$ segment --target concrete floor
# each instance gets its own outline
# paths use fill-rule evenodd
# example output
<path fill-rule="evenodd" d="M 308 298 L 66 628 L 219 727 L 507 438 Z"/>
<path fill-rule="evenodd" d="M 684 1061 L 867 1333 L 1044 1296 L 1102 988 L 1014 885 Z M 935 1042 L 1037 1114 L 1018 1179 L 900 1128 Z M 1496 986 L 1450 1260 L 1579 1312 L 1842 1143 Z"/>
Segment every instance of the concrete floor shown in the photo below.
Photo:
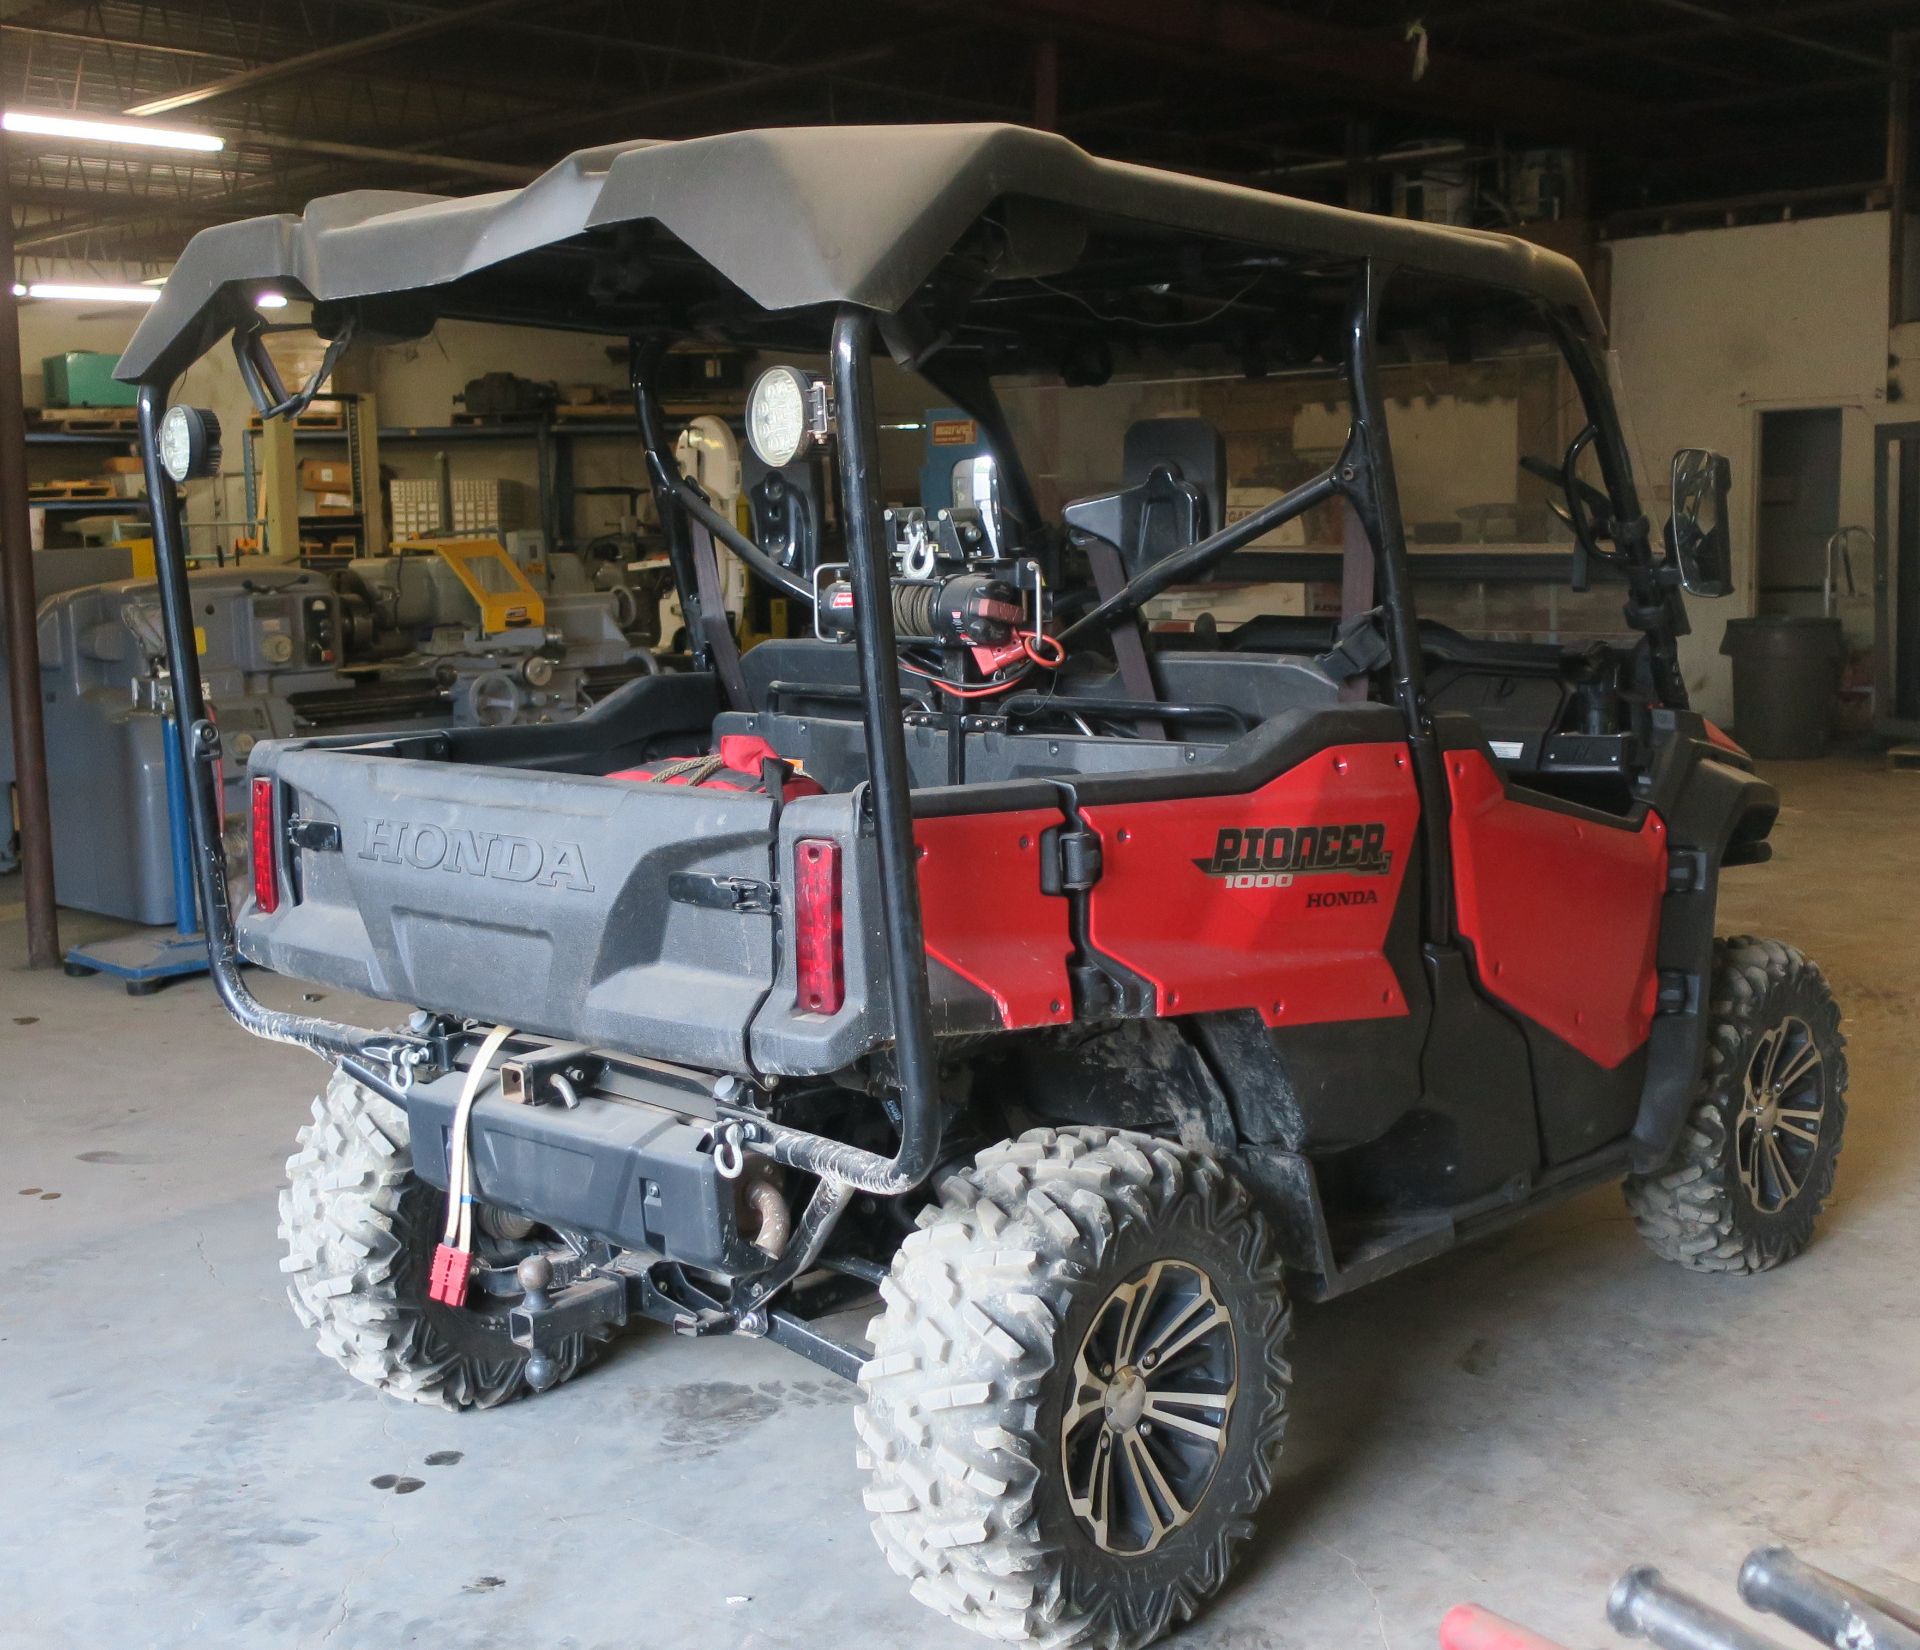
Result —
<path fill-rule="evenodd" d="M 25 972 L 17 877 L 0 881 L 0 1237 L 7 1260 L 0 1292 L 0 1646 L 503 1647 L 532 1650 L 961 1646 L 978 1643 L 910 1601 L 864 1529 L 846 1389 L 778 1349 L 749 1342 L 694 1344 L 643 1328 L 578 1384 L 490 1415 L 458 1417 L 375 1397 L 314 1351 L 283 1299 L 274 1229 L 280 1167 L 322 1069 L 310 1056 L 254 1042 L 229 1024 L 203 981 L 130 1001 L 115 983 Z M 1825 964 L 1850 1018 L 1853 1110 L 1836 1201 L 1812 1252 L 1774 1276 L 1741 1282 L 1688 1276 L 1644 1252 L 1611 1188 L 1348 1300 L 1297 1315 L 1297 1404 L 1289 1450 L 1258 1539 L 1224 1598 L 1176 1642 L 1186 1650 L 1428 1646 L 1447 1607 L 1473 1598 L 1579 1647 L 1611 1642 L 1600 1615 L 1610 1581 L 1640 1559 L 1730 1605 L 1732 1574 L 1750 1546 L 1778 1540 L 1897 1599 L 1920 1601 L 1920 1323 L 1914 1265 L 1919 1226 L 1920 779 L 1860 758 L 1775 769 L 1786 800 L 1773 866 L 1731 874 L 1722 926 L 1792 939 Z M 299 986 L 257 975 L 263 997 L 294 1004 Z M 71 915 L 69 942 L 104 926 Z"/>

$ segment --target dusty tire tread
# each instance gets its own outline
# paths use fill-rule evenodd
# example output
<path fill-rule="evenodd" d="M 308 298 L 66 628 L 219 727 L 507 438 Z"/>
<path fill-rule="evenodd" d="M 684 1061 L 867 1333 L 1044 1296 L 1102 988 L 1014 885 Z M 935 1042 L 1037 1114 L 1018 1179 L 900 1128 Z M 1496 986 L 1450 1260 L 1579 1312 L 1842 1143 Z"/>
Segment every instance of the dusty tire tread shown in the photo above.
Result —
<path fill-rule="evenodd" d="M 1813 1225 L 1832 1190 L 1845 1120 L 1847 1075 L 1839 1012 L 1816 965 L 1794 947 L 1773 939 L 1740 936 L 1716 942 L 1707 1049 L 1700 1094 L 1669 1163 L 1653 1174 L 1629 1176 L 1622 1190 L 1643 1239 L 1661 1257 L 1698 1272 L 1747 1275 L 1769 1270 L 1797 1256 L 1811 1240 Z M 1742 1084 L 1754 1037 L 1766 1028 L 1775 1000 L 1801 991 L 1813 994 L 1810 1029 L 1831 1051 L 1836 1070 L 1824 1128 L 1835 1142 L 1795 1204 L 1796 1219 L 1779 1225 L 1743 1220 L 1732 1185 L 1732 1132 L 1742 1101 Z"/>
<path fill-rule="evenodd" d="M 859 1377 L 867 1401 L 856 1417 L 874 1535 L 890 1566 L 909 1581 L 914 1596 L 959 1624 L 996 1640 L 1042 1646 L 1134 1650 L 1187 1618 L 1219 1587 L 1267 1492 L 1284 1433 L 1289 1369 L 1282 1354 L 1288 1314 L 1265 1228 L 1244 1190 L 1214 1160 L 1153 1137 L 1097 1128 L 1035 1130 L 981 1153 L 972 1169 L 948 1179 L 896 1256 L 869 1332 L 875 1351 Z M 1057 1341 L 1075 1296 L 1123 1228 L 1170 1217 L 1202 1219 L 1241 1243 L 1248 1276 L 1271 1284 L 1269 1320 L 1256 1326 L 1241 1402 L 1252 1402 L 1257 1384 L 1266 1403 L 1250 1472 L 1238 1487 L 1221 1479 L 1208 1493 L 1228 1495 L 1214 1536 L 1197 1570 L 1144 1596 L 1072 1604 L 1060 1542 L 1041 1531 L 1035 1504 L 1046 1444 L 1034 1437 L 1040 1394 L 1055 1365 Z"/>
<path fill-rule="evenodd" d="M 316 1100 L 287 1165 L 288 1184 L 281 1193 L 279 1234 L 287 1252 L 281 1264 L 295 1316 L 314 1334 L 319 1348 L 358 1380 L 394 1397 L 450 1409 L 490 1408 L 526 1392 L 523 1355 L 507 1341 L 502 1352 L 484 1357 L 451 1345 L 437 1326 L 419 1283 L 419 1254 L 436 1244 L 440 1194 L 413 1177 L 405 1110 L 338 1071 Z M 586 1358 L 586 1345 L 576 1336 L 556 1357 L 560 1381 L 576 1373 Z"/>

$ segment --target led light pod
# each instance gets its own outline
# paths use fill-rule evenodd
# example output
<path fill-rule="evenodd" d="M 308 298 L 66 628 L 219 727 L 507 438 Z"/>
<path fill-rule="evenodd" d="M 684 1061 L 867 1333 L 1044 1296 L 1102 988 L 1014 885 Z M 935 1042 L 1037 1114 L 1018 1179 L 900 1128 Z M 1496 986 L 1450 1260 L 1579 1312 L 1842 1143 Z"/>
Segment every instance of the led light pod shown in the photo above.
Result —
<path fill-rule="evenodd" d="M 161 422 L 158 440 L 161 463 L 177 486 L 191 479 L 218 475 L 221 459 L 221 428 L 216 415 L 209 409 L 177 405 L 168 409 Z"/>
<path fill-rule="evenodd" d="M 781 469 L 826 435 L 828 414 L 825 382 L 819 376 L 789 365 L 777 365 L 767 369 L 757 378 L 749 395 L 746 412 L 746 431 L 753 452 L 770 468 Z"/>

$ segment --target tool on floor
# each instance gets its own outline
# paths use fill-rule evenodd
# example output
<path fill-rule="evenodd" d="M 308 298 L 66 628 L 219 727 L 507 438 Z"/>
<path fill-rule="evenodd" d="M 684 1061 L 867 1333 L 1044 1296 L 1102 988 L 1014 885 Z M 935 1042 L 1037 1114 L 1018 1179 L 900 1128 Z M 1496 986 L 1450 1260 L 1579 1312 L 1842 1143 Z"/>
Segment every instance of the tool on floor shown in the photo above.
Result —
<path fill-rule="evenodd" d="M 1563 1646 L 1478 1605 L 1461 1604 L 1449 1611 L 1440 1624 L 1439 1641 L 1442 1650 L 1564 1650 Z"/>
<path fill-rule="evenodd" d="M 1836 1650 L 1920 1650 L 1920 1614 L 1910 1611 L 1803 1562 L 1788 1548 L 1757 1549 L 1743 1563 L 1738 1582 L 1740 1596 L 1753 1609 L 1774 1615 Z"/>
<path fill-rule="evenodd" d="M 1803 1562 L 1787 1548 L 1757 1548 L 1747 1558 L 1739 1574 L 1739 1596 L 1754 1610 L 1774 1615 L 1832 1650 L 1920 1650 L 1920 1615 Z M 1661 1650 L 1783 1650 L 1778 1642 L 1667 1582 L 1652 1565 L 1635 1565 L 1622 1576 L 1608 1599 L 1607 1618 L 1622 1637 L 1647 1640 Z M 1562 1650 L 1562 1646 L 1476 1604 L 1461 1604 L 1443 1617 L 1438 1635 L 1441 1650 Z"/>

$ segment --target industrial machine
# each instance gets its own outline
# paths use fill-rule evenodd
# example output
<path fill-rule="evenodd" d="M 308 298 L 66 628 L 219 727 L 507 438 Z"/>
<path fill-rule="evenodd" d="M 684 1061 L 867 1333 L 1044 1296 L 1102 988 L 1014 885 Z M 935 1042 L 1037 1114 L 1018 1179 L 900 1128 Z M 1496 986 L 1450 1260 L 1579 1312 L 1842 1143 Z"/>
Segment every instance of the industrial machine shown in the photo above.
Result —
<path fill-rule="evenodd" d="M 396 726 L 496 726 L 569 720 L 613 687 L 655 667 L 639 604 L 626 589 L 595 588 L 576 556 L 547 553 L 537 532 L 496 539 L 415 540 L 389 556 L 357 559 L 333 574 L 264 561 L 192 572 L 188 579 L 201 680 L 230 752 L 222 788 L 227 821 L 237 830 L 244 822 L 244 764 L 257 739 Z M 176 916 L 162 737 L 171 702 L 156 583 L 122 578 L 44 593 L 39 624 L 58 898 L 65 905 L 154 926 Z M 0 782 L 12 780 L 11 746 L 0 746 Z M 98 555 L 74 574 L 98 574 Z"/>

